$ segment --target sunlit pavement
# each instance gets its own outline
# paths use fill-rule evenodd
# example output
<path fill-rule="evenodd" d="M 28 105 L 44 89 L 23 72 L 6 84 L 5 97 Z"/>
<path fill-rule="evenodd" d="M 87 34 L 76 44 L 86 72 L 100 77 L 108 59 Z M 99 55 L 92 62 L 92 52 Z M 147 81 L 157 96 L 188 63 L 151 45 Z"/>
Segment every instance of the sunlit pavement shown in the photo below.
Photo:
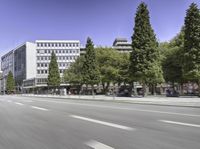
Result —
<path fill-rule="evenodd" d="M 92 149 L 160 149 L 200 149 L 200 108 L 185 107 L 165 106 L 154 105 L 132 104 L 117 102 L 111 102 L 84 100 L 68 100 L 53 98 L 10 96 L 0 96 L 0 149 Z"/>

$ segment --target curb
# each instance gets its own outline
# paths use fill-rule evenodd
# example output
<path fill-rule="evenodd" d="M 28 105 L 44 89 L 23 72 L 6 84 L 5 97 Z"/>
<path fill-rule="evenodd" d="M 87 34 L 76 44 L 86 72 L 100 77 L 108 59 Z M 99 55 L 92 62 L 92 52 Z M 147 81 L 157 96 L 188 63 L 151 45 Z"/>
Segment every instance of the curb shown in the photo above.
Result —
<path fill-rule="evenodd" d="M 186 105 L 177 105 L 169 104 L 155 103 L 151 103 L 134 101 L 120 100 L 112 100 L 98 99 L 92 100 L 94 99 L 80 98 L 75 98 L 77 99 L 68 97 L 65 98 L 61 97 L 52 97 L 36 96 L 25 96 L 21 95 L 21 97 L 27 97 L 42 98 L 47 98 L 56 99 L 60 99 L 64 100 L 66 99 L 73 100 L 77 100 L 82 101 L 80 100 L 89 101 L 95 101 L 104 102 L 108 102 L 123 103 L 133 104 L 148 105 L 163 106 L 179 107 L 195 108 L 200 108 L 200 106 Z"/>

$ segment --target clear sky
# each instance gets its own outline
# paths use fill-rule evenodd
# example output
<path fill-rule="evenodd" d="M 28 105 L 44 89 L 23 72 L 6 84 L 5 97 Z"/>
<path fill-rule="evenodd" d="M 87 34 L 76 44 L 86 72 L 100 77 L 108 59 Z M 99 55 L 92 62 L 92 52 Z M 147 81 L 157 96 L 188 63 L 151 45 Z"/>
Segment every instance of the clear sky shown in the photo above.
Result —
<path fill-rule="evenodd" d="M 0 0 L 0 56 L 10 49 L 26 41 L 33 41 L 37 39 L 71 39 L 80 40 L 82 44 L 85 44 L 86 39 L 89 35 L 96 45 L 101 45 L 108 46 L 112 45 L 113 41 L 116 37 L 123 37 L 128 38 L 129 42 L 133 31 L 135 11 L 141 0 Z M 185 12 L 193 1 L 200 6 L 200 0 L 142 0 L 147 3 L 150 13 L 152 27 L 153 27 L 159 41 L 165 41 L 169 40 L 177 34 L 184 22 Z"/>

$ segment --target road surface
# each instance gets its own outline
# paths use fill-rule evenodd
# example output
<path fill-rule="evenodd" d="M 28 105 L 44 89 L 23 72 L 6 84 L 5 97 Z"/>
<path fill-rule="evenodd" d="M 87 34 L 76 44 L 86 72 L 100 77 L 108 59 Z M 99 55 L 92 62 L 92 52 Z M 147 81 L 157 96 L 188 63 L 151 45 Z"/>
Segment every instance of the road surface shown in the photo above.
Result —
<path fill-rule="evenodd" d="M 0 149 L 200 149 L 200 108 L 191 108 L 166 106 L 144 105 L 108 102 L 58 99 L 46 98 L 23 97 L 17 96 L 0 96 Z"/>

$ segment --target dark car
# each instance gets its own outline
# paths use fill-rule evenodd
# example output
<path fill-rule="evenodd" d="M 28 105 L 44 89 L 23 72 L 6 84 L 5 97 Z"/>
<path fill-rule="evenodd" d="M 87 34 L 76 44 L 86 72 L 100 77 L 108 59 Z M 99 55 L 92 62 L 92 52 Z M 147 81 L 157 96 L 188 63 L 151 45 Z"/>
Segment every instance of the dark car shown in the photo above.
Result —
<path fill-rule="evenodd" d="M 179 97 L 180 95 L 178 91 L 174 90 L 169 90 L 169 88 L 166 92 L 166 96 L 169 97 Z"/>

